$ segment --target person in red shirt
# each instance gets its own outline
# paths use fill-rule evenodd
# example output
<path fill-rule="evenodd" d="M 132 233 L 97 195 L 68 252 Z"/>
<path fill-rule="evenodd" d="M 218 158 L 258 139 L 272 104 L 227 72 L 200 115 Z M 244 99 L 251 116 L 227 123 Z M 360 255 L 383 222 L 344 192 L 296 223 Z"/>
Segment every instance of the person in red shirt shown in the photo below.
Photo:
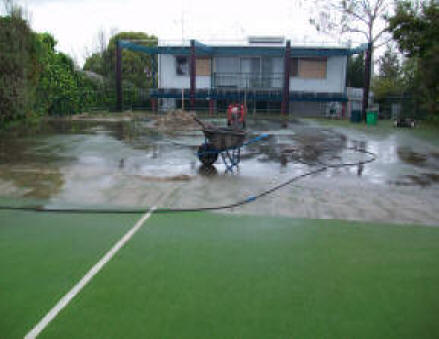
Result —
<path fill-rule="evenodd" d="M 246 111 L 244 105 L 235 103 L 231 103 L 228 107 L 227 114 L 227 124 L 229 127 L 238 128 L 245 128 L 246 126 L 245 115 L 246 117 Z"/>

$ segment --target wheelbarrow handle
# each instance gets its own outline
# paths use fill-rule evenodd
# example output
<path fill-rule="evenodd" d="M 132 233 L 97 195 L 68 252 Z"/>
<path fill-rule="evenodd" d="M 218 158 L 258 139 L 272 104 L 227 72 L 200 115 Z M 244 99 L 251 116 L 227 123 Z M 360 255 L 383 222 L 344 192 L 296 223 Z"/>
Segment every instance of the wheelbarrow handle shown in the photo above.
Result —
<path fill-rule="evenodd" d="M 196 116 L 193 116 L 193 118 L 202 128 L 204 130 L 206 129 L 206 125 L 203 121 L 199 120 Z"/>
<path fill-rule="evenodd" d="M 193 116 L 193 119 L 201 126 L 203 131 L 207 129 L 216 129 L 217 127 L 212 124 L 208 122 L 204 122 L 200 120 L 195 116 Z"/>

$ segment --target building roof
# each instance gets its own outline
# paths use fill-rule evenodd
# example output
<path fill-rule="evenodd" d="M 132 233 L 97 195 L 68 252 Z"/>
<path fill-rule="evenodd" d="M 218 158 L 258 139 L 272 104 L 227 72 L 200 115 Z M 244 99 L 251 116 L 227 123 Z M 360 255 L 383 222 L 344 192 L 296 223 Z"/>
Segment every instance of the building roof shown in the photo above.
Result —
<path fill-rule="evenodd" d="M 286 47 L 281 45 L 261 44 L 224 45 L 208 45 L 194 40 L 195 54 L 202 56 L 284 56 Z M 361 45 L 354 49 L 346 47 L 314 46 L 307 46 L 291 45 L 291 56 L 330 56 L 358 54 L 367 48 L 367 46 Z M 172 45 L 146 46 L 137 41 L 119 40 L 119 47 L 135 51 L 150 54 L 162 54 L 187 55 L 191 55 L 191 47 L 187 45 Z"/>

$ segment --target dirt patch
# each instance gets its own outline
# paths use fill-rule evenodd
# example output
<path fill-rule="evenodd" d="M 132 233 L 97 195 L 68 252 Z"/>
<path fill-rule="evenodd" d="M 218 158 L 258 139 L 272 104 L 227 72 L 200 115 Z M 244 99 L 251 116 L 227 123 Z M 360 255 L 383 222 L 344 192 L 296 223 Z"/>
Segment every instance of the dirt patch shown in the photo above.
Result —
<path fill-rule="evenodd" d="M 173 110 L 166 113 L 166 115 L 155 118 L 153 125 L 156 129 L 163 132 L 186 131 L 196 130 L 200 130 L 200 126 L 194 119 L 197 113 L 193 112 L 188 112 L 181 110 Z"/>
<path fill-rule="evenodd" d="M 427 160 L 428 158 L 427 154 L 420 153 L 414 152 L 408 147 L 399 147 L 397 150 L 398 157 L 399 157 L 401 161 L 414 165 L 420 165 L 424 164 Z"/>
<path fill-rule="evenodd" d="M 404 163 L 427 169 L 434 170 L 439 170 L 439 153 L 435 152 L 415 152 L 409 147 L 398 147 L 397 152 L 398 158 Z"/>
<path fill-rule="evenodd" d="M 165 176 L 166 177 L 155 176 L 135 175 L 135 177 L 145 181 L 164 182 L 183 181 L 188 181 L 192 179 L 193 179 L 193 177 L 189 175 L 185 175 Z"/>
<path fill-rule="evenodd" d="M 7 167 L 2 167 L 0 170 L 0 180 L 11 183 L 16 187 L 20 188 L 24 191 L 23 196 L 26 197 L 41 198 L 45 199 L 49 198 L 60 191 L 64 183 L 63 177 L 59 170 L 55 168 L 51 169 L 44 169 L 28 168 L 18 169 Z M 1 189 L 2 196 L 5 192 Z"/>
<path fill-rule="evenodd" d="M 271 136 L 262 142 L 250 146 L 252 155 L 258 156 L 259 161 L 265 162 L 270 161 L 274 161 L 279 162 L 284 165 L 291 161 L 296 162 L 315 163 L 319 161 L 326 161 L 338 156 L 339 153 L 346 148 L 347 140 L 346 136 L 338 132 L 325 130 L 320 130 L 313 128 L 302 128 L 294 131 L 294 135 L 284 136 Z"/>
<path fill-rule="evenodd" d="M 70 119 L 74 121 L 80 120 L 97 121 L 107 121 L 111 122 L 120 121 L 129 121 L 138 119 L 146 117 L 144 114 L 136 113 L 129 111 L 124 112 L 115 114 L 116 113 L 109 113 L 105 112 L 101 113 L 94 112 L 92 113 L 86 112 L 79 114 L 73 115 Z"/>
<path fill-rule="evenodd" d="M 396 180 L 388 181 L 388 185 L 389 184 L 400 186 L 417 186 L 424 187 L 431 186 L 431 185 L 439 183 L 439 174 L 433 173 L 422 173 L 424 174 L 416 175 L 405 175 L 400 178 L 401 179 Z"/>

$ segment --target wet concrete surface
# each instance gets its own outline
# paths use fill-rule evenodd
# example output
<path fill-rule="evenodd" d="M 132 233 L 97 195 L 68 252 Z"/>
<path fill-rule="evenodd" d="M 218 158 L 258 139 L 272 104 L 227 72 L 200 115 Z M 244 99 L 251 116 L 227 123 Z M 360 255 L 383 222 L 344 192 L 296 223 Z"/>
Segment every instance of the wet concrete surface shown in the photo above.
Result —
<path fill-rule="evenodd" d="M 279 215 L 303 218 L 328 218 L 439 225 L 439 153 L 436 145 L 414 137 L 408 129 L 403 133 L 390 129 L 384 133 L 368 133 L 345 127 L 323 127 L 318 122 L 302 121 L 291 123 L 287 129 L 280 129 L 280 122 L 264 120 L 248 121 L 248 140 L 262 133 L 269 133 L 269 138 L 243 147 L 240 168 L 232 173 L 228 172 L 220 160 L 212 167 L 201 166 L 196 156 L 197 148 L 205 140 L 201 131 L 183 131 L 165 135 L 152 129 L 147 121 L 49 121 L 40 131 L 23 131 L 1 134 L 0 139 L 0 197 L 19 200 L 23 198 L 39 199 L 48 207 L 120 207 L 135 208 L 155 205 L 158 198 L 165 193 L 170 195 L 160 207 L 187 208 L 223 205 L 255 195 L 273 186 L 325 164 L 357 163 L 370 157 L 366 154 L 358 153 L 353 149 L 363 149 L 377 154 L 377 160 L 370 164 L 328 169 L 322 173 L 308 177 L 248 205 L 225 212 L 268 215 Z M 218 124 L 223 121 L 211 121 Z"/>

